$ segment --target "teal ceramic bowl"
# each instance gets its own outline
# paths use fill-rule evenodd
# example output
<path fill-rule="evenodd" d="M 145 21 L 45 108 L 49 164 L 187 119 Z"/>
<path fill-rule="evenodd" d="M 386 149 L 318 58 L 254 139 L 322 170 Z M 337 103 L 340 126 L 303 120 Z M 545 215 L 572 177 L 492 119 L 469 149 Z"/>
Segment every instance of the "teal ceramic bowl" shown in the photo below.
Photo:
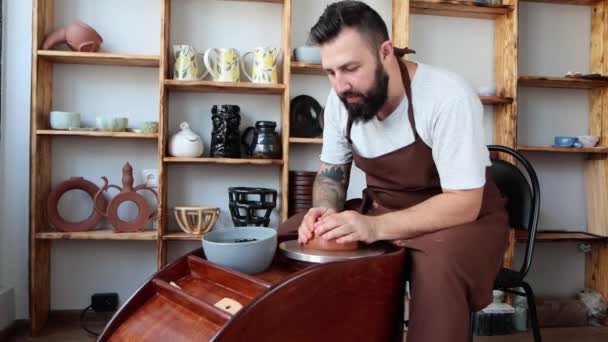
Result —
<path fill-rule="evenodd" d="M 49 116 L 50 118 L 50 126 L 52 129 L 63 130 L 67 130 L 71 128 L 80 128 L 80 113 L 76 112 L 51 111 Z"/>
<path fill-rule="evenodd" d="M 265 271 L 270 265 L 273 259 L 277 246 L 277 233 L 275 229 L 263 227 L 250 226 L 246 227 L 227 228 L 214 230 L 204 235 L 202 239 L 203 250 L 207 259 L 215 264 L 248 274 L 256 274 Z"/>

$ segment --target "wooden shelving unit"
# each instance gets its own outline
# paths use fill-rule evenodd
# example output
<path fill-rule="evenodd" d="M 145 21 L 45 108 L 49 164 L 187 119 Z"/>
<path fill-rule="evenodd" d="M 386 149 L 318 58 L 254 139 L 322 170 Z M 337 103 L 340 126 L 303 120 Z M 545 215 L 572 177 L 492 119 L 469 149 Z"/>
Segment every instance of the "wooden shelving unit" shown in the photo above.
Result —
<path fill-rule="evenodd" d="M 586 255 L 585 276 L 585 287 L 595 289 L 606 298 L 608 297 L 608 272 L 605 266 L 608 262 L 608 185 L 607 181 L 608 173 L 608 132 L 605 128 L 608 122 L 608 111 L 604 105 L 608 100 L 608 93 L 606 89 L 608 81 L 566 77 L 552 77 L 520 75 L 517 82 L 520 87 L 530 87 L 576 89 L 588 89 L 590 103 L 588 116 L 589 124 L 589 135 L 601 136 L 599 146 L 592 148 L 569 148 L 526 146 L 518 146 L 519 150 L 528 153 L 582 153 L 586 154 L 583 164 L 585 185 L 587 216 L 587 228 L 580 232 L 563 232 L 549 231 L 539 232 L 537 240 L 546 242 L 573 241 L 590 242 L 592 251 Z M 608 51 L 606 47 L 608 40 L 608 21 L 605 14 L 608 13 L 608 0 L 540 0 L 536 2 L 543 2 L 560 5 L 569 4 L 591 6 L 591 21 L 590 72 L 605 75 L 608 71 Z M 520 235 L 518 239 L 525 239 L 525 235 Z"/>
<path fill-rule="evenodd" d="M 250 94 L 273 95 L 280 95 L 285 91 L 286 86 L 282 84 L 259 84 L 247 82 L 225 82 L 203 81 L 186 81 L 167 79 L 163 81 L 165 86 L 169 91 L 190 92 L 226 93 L 239 94 Z"/>
<path fill-rule="evenodd" d="M 36 135 L 46 136 L 79 136 L 86 137 L 119 138 L 142 139 L 158 139 L 158 134 L 154 133 L 144 133 L 122 132 L 114 132 L 92 131 L 53 130 L 41 129 L 36 131 Z"/>
<path fill-rule="evenodd" d="M 284 164 L 282 160 L 264 159 L 226 158 L 194 158 L 172 157 L 164 157 L 163 160 L 166 163 L 198 163 L 217 164 L 240 165 L 282 165 Z"/>
<path fill-rule="evenodd" d="M 102 65 L 141 67 L 159 67 L 160 57 L 151 55 L 138 55 L 120 54 L 104 53 L 100 52 L 96 53 L 47 50 L 38 50 L 37 55 L 40 59 L 54 63 L 73 64 Z"/>
<path fill-rule="evenodd" d="M 553 77 L 531 76 L 519 76 L 519 86 L 530 87 L 553 88 L 589 89 L 608 87 L 608 81 L 598 80 L 594 80 L 570 77 Z"/>
<path fill-rule="evenodd" d="M 70 233 L 66 232 L 42 232 L 36 234 L 36 239 L 47 240 L 132 240 L 136 241 L 141 240 L 143 241 L 148 240 L 157 240 L 157 230 L 131 233 L 116 233 L 111 230 L 94 230 L 96 231 L 84 232 L 74 232 Z"/>
<path fill-rule="evenodd" d="M 411 14 L 418 14 L 435 15 L 459 17 L 463 17 L 483 19 L 494 19 L 498 17 L 512 12 L 514 7 L 510 5 L 491 5 L 465 1 L 456 1 L 441 0 L 437 1 L 410 1 Z"/>
<path fill-rule="evenodd" d="M 544 152 L 548 152 L 571 153 L 597 153 L 601 154 L 608 153 L 608 147 L 579 148 L 552 147 L 536 146 L 530 146 L 520 145 L 516 148 L 521 151 Z"/>
<path fill-rule="evenodd" d="M 322 138 L 305 138 L 291 137 L 290 139 L 289 137 L 289 142 L 293 144 L 322 144 Z"/>
<path fill-rule="evenodd" d="M 291 68 L 291 73 L 294 74 L 318 75 L 327 75 L 320 64 L 315 64 L 300 62 L 292 61 Z"/>
<path fill-rule="evenodd" d="M 182 232 L 168 232 L 162 236 L 163 241 L 164 240 L 174 240 L 193 241 L 197 241 L 202 240 L 202 235 L 190 234 L 189 234 Z"/>
<path fill-rule="evenodd" d="M 537 231 L 536 242 L 548 242 L 559 241 L 570 242 L 574 241 L 583 242 L 599 241 L 607 239 L 606 237 L 596 235 L 585 232 L 567 231 Z M 528 236 L 527 231 L 517 230 L 515 236 L 517 241 L 528 241 Z"/>

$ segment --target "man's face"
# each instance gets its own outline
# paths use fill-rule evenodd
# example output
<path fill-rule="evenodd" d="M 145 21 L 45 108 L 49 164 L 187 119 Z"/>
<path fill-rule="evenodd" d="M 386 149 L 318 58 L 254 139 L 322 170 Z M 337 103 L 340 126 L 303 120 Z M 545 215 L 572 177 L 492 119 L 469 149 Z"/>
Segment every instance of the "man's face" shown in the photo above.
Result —
<path fill-rule="evenodd" d="M 320 48 L 323 67 L 328 74 L 331 84 L 348 111 L 353 120 L 366 122 L 373 118 L 387 100 L 388 86 L 388 76 L 383 65 L 380 61 L 378 51 L 372 51 L 365 39 L 358 31 L 346 27 L 333 41 L 323 44 Z"/>

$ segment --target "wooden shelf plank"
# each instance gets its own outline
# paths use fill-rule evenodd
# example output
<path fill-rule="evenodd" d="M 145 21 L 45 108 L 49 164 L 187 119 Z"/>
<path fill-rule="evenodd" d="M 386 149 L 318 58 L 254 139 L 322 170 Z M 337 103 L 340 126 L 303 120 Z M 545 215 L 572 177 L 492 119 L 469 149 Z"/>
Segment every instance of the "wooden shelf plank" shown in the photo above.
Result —
<path fill-rule="evenodd" d="M 579 148 L 571 147 L 570 148 L 566 147 L 556 147 L 536 146 L 532 146 L 518 145 L 517 149 L 521 151 L 546 152 L 553 152 L 576 153 L 608 153 L 608 147 Z"/>
<path fill-rule="evenodd" d="M 505 104 L 509 104 L 513 103 L 514 99 L 512 97 L 494 96 L 480 96 L 480 98 L 481 102 L 485 105 L 494 105 Z"/>
<path fill-rule="evenodd" d="M 596 235 L 585 232 L 571 231 L 537 231 L 536 241 L 575 241 L 596 240 L 605 239 L 606 237 Z M 521 230 L 517 230 L 515 235 L 517 241 L 526 241 L 528 237 L 528 232 Z"/>
<path fill-rule="evenodd" d="M 38 50 L 37 53 L 38 57 L 55 63 L 70 64 L 102 65 L 123 66 L 150 67 L 159 67 L 160 61 L 160 56 L 154 55 L 143 55 L 121 54 L 98 52 L 93 53 L 89 52 L 57 51 L 55 50 Z"/>
<path fill-rule="evenodd" d="M 494 19 L 499 16 L 509 13 L 513 11 L 513 6 L 509 5 L 491 5 L 473 2 L 465 1 L 435 0 L 427 0 L 423 1 L 410 1 L 410 9 L 412 14 L 420 14 L 441 16 L 462 17 L 482 19 Z"/>
<path fill-rule="evenodd" d="M 273 159 L 260 159 L 232 158 L 193 158 L 171 157 L 165 157 L 162 161 L 169 163 L 200 163 L 219 164 L 242 165 L 282 165 L 284 161 Z"/>
<path fill-rule="evenodd" d="M 68 136 L 98 137 L 115 138 L 147 139 L 157 139 L 159 134 L 155 133 L 144 133 L 122 132 L 91 131 L 81 131 L 59 130 L 55 130 L 51 129 L 49 130 L 37 130 L 37 134 L 40 135 Z"/>
<path fill-rule="evenodd" d="M 291 63 L 291 70 L 292 74 L 320 75 L 325 76 L 327 75 L 320 64 L 316 64 L 293 61 Z"/>
<path fill-rule="evenodd" d="M 171 232 L 162 236 L 163 241 L 164 240 L 179 240 L 194 241 L 198 241 L 202 240 L 202 235 L 190 234 L 183 232 Z"/>
<path fill-rule="evenodd" d="M 602 1 L 600 0 L 521 0 L 524 1 L 529 2 L 548 3 L 553 4 L 574 5 L 578 5 L 589 6 L 594 5 Z"/>
<path fill-rule="evenodd" d="M 555 77 L 533 76 L 519 76 L 518 84 L 521 86 L 530 87 L 555 88 L 587 89 L 599 88 L 604 87 L 608 87 L 608 81 L 597 80 L 593 80 L 569 77 Z"/>
<path fill-rule="evenodd" d="M 105 229 L 103 230 L 98 230 L 83 232 L 43 232 L 35 234 L 37 239 L 64 240 L 136 240 L 157 240 L 157 230 L 128 233 L 116 233 L 109 229 Z"/>
<path fill-rule="evenodd" d="M 283 4 L 284 2 L 284 0 L 219 0 L 222 1 L 241 2 L 259 2 L 272 3 L 276 3 Z"/>
<path fill-rule="evenodd" d="M 184 92 L 207 92 L 226 93 L 255 94 L 278 95 L 282 94 L 285 89 L 285 84 L 262 84 L 247 82 L 226 82 L 204 81 L 186 81 L 167 79 L 163 81 L 168 90 Z"/>
<path fill-rule="evenodd" d="M 322 138 L 308 138 L 294 137 L 290 137 L 289 140 L 290 143 L 301 144 L 322 144 Z"/>

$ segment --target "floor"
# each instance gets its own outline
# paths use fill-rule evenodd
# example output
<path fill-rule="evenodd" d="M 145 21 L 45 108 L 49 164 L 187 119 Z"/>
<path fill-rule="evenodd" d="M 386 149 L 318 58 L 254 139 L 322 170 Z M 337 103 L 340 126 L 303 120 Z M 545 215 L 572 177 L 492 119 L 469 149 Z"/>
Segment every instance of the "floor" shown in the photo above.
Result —
<path fill-rule="evenodd" d="M 26 331 L 20 331 L 18 335 L 6 342 L 23 342 L 27 341 L 46 342 L 66 342 L 89 341 L 95 341 L 95 337 L 88 334 L 76 323 L 72 323 L 60 322 L 62 323 L 49 324 L 41 336 L 36 338 L 29 338 Z M 608 327 L 581 327 L 577 328 L 548 328 L 542 330 L 543 341 L 548 342 L 604 342 L 608 341 Z M 532 338 L 530 334 L 515 334 L 517 335 L 486 337 L 479 337 L 475 338 L 475 342 L 531 342 Z M 100 331 L 103 327 L 103 323 L 90 323 L 89 329 L 95 331 Z"/>

